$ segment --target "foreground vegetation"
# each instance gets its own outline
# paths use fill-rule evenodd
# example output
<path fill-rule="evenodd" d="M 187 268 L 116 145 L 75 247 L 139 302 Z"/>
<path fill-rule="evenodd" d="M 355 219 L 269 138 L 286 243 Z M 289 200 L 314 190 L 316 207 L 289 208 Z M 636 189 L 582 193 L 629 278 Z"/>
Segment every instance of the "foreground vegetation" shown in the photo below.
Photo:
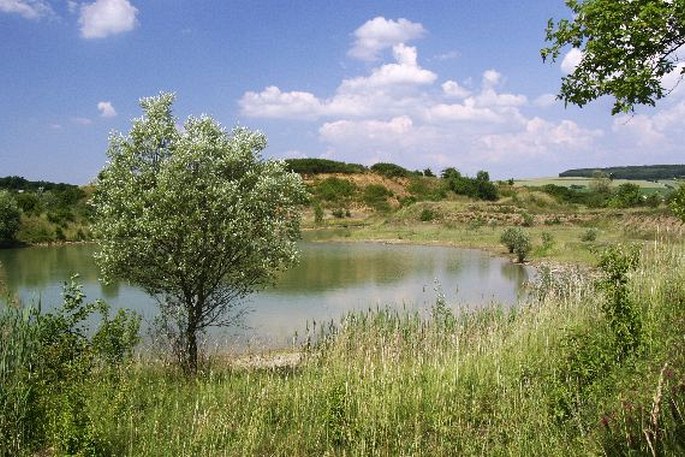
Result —
<path fill-rule="evenodd" d="M 80 339 L 81 354 L 91 354 L 72 363 L 54 356 L 72 340 L 52 339 L 35 345 L 29 319 L 2 320 L 3 447 L 5 455 L 34 453 L 96 455 L 653 455 L 682 455 L 685 449 L 685 248 L 681 244 L 656 240 L 638 252 L 630 248 L 614 248 L 602 255 L 598 271 L 543 269 L 527 300 L 509 310 L 494 306 L 480 311 L 453 311 L 441 300 L 421 314 L 407 315 L 382 309 L 348 315 L 340 323 L 313 330 L 309 344 L 298 349 L 300 362 L 283 366 L 262 363 L 246 364 L 223 354 L 205 360 L 197 378 L 187 378 L 164 358 L 149 353 L 134 360 L 127 356 L 131 321 L 123 318 L 93 339 Z M 23 365 L 22 360 L 51 360 L 53 364 Z M 17 315 L 12 308 L 5 308 L 2 316 Z M 58 371 L 72 375 L 47 377 Z M 7 345 L 8 338 L 25 344 Z"/>

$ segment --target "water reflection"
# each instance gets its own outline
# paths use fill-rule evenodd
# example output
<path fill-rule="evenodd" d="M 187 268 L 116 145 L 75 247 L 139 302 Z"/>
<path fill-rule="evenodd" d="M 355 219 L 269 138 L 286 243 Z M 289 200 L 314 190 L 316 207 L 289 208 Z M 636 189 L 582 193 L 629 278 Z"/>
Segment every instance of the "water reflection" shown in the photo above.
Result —
<path fill-rule="evenodd" d="M 274 344 L 286 344 L 296 331 L 303 332 L 307 322 L 336 320 L 349 311 L 390 305 L 410 310 L 427 309 L 435 302 L 438 288 L 455 308 L 465 305 L 478 306 L 488 302 L 514 303 L 530 273 L 529 269 L 478 251 L 429 246 L 365 244 L 302 243 L 302 262 L 281 276 L 276 286 L 250 297 L 248 304 L 255 311 L 248 314 L 245 322 L 250 329 L 229 332 L 242 339 L 268 341 Z M 60 302 L 61 285 L 74 273 L 78 273 L 89 300 L 104 298 L 115 307 L 130 307 L 150 319 L 156 314 L 156 303 L 139 289 L 123 283 L 103 286 L 98 280 L 98 271 L 93 261 L 94 245 L 70 245 L 66 246 L 0 250 L 0 262 L 6 283 L 26 300 L 35 300 L 39 295 L 48 308 Z"/>

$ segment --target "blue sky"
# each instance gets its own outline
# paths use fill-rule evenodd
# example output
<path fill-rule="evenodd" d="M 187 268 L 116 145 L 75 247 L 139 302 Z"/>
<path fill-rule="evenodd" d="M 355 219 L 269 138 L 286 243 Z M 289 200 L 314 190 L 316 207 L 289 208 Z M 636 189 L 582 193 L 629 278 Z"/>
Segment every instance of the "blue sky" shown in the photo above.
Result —
<path fill-rule="evenodd" d="M 234 1 L 102 0 L 92 1 L 0 0 L 0 174 L 81 184 L 91 181 L 105 164 L 109 131 L 128 132 L 131 119 L 139 116 L 138 98 L 164 91 L 176 92 L 175 114 L 182 120 L 189 115 L 209 114 L 229 129 L 237 124 L 264 131 L 269 139 L 265 157 L 319 157 L 371 165 L 380 161 L 397 163 L 411 169 L 456 167 L 468 175 L 485 168 L 495 178 L 552 176 L 568 168 L 651 163 L 682 163 L 685 116 L 685 93 L 673 78 L 665 82 L 676 90 L 655 109 L 641 108 L 634 116 L 610 116 L 611 99 L 600 100 L 580 110 L 554 100 L 562 74 L 572 68 L 576 53 L 565 54 L 556 64 L 543 64 L 539 55 L 547 19 L 569 16 L 562 0 L 506 2 L 499 0 L 432 1 Z"/>

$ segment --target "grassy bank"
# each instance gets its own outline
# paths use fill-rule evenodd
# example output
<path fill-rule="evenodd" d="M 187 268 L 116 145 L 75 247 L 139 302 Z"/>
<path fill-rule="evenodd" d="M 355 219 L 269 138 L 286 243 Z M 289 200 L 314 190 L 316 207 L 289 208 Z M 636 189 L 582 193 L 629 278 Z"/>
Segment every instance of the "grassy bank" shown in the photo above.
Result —
<path fill-rule="evenodd" d="M 575 269 L 543 273 L 529 300 L 512 310 L 496 308 L 453 314 L 441 301 L 421 315 L 405 315 L 383 310 L 351 315 L 316 335 L 320 343 L 303 348 L 299 363 L 279 367 L 236 363 L 224 359 L 208 360 L 202 375 L 189 381 L 161 360 L 146 358 L 108 369 L 96 364 L 87 376 L 71 379 L 62 392 L 78 392 L 77 397 L 63 394 L 39 441 L 25 443 L 26 453 L 38 450 L 61 455 L 66 449 L 86 455 L 431 455 L 682 455 L 685 449 L 685 250 L 681 244 L 654 242 L 644 247 L 637 267 L 615 276 L 626 279 L 625 290 L 618 285 L 597 289 L 597 278 L 613 278 L 622 253 L 592 277 Z M 624 323 L 634 330 L 622 333 Z"/>
<path fill-rule="evenodd" d="M 498 255 L 508 255 L 500 239 L 503 232 L 510 227 L 519 227 L 531 237 L 532 249 L 527 259 L 535 262 L 549 260 L 554 262 L 592 264 L 603 248 L 617 244 L 647 244 L 657 239 L 677 242 L 685 236 L 685 225 L 663 209 L 594 209 L 559 206 L 537 194 L 531 194 L 524 202 L 525 208 L 514 207 L 509 201 L 496 202 L 474 202 L 466 199 L 447 202 L 422 202 L 400 210 L 391 215 L 371 217 L 363 213 L 342 220 L 330 219 L 315 225 L 311 215 L 305 218 L 305 239 L 312 241 L 373 241 L 399 243 L 437 244 L 460 247 L 483 249 Z M 429 220 L 422 220 L 422 215 L 430 214 Z"/>

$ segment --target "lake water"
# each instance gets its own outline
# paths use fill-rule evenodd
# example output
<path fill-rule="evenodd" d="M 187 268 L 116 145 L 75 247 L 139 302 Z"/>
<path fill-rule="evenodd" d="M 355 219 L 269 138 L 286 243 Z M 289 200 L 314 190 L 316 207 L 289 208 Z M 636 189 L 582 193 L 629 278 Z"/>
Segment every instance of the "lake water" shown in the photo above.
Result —
<path fill-rule="evenodd" d="M 391 245 L 376 243 L 305 243 L 301 245 L 302 256 L 300 264 L 284 274 L 276 286 L 251 296 L 245 305 L 250 309 L 242 329 L 224 329 L 212 335 L 228 344 L 255 347 L 278 347 L 290 344 L 296 332 L 300 335 L 315 322 L 319 324 L 340 318 L 349 311 L 388 306 L 411 310 L 428 311 L 435 302 L 439 289 L 453 309 L 481 306 L 490 302 L 513 304 L 532 273 L 530 269 L 480 251 L 431 246 Z M 96 245 L 84 244 L 0 250 L 0 278 L 27 303 L 41 301 L 44 310 L 59 304 L 62 284 L 74 273 L 78 273 L 88 300 L 104 299 L 115 308 L 126 307 L 140 312 L 146 322 L 156 314 L 156 302 L 137 288 L 124 283 L 105 286 L 98 281 L 98 271 L 92 257 Z"/>

